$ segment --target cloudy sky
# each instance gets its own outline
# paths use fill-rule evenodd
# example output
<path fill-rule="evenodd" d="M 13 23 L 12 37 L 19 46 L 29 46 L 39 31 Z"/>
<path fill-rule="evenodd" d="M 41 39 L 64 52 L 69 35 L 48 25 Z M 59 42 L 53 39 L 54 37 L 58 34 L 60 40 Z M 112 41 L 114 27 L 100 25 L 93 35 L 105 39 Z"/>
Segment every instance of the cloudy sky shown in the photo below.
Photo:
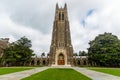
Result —
<path fill-rule="evenodd" d="M 10 42 L 12 42 L 18 40 L 20 37 L 25 36 L 32 40 L 32 48 L 35 52 L 35 53 L 39 55 L 43 52 L 49 53 L 49 49 L 51 40 L 53 23 L 54 20 L 55 8 L 56 3 L 58 3 L 61 8 L 62 5 L 63 7 L 65 2 L 66 2 L 68 6 L 68 13 L 70 24 L 71 33 L 73 48 L 74 48 L 74 52 L 78 52 L 79 50 L 83 50 L 87 51 L 88 46 L 89 47 L 88 43 L 89 41 L 94 39 L 98 34 L 101 34 L 105 32 L 110 32 L 116 35 L 120 38 L 120 0 L 0 0 L 0 38 L 10 38 Z"/>

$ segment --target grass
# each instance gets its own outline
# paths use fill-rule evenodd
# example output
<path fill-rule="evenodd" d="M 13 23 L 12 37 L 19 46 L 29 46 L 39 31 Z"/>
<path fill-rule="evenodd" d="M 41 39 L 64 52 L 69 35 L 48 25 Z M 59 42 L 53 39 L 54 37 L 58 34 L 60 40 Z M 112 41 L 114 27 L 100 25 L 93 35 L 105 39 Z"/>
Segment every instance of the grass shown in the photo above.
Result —
<path fill-rule="evenodd" d="M 97 68 L 87 68 L 95 71 L 96 71 L 105 73 L 117 76 L 120 76 L 120 68 L 99 68 L 95 67 Z"/>
<path fill-rule="evenodd" d="M 7 67 L 5 68 L 0 68 L 0 75 L 11 73 L 16 72 L 22 71 L 32 69 L 34 68 L 27 67 L 29 68 L 25 67 Z"/>
<path fill-rule="evenodd" d="M 70 69 L 65 69 L 61 68 L 63 69 L 59 68 L 50 68 L 52 69 L 48 69 L 44 71 L 38 73 L 26 78 L 22 79 L 23 80 L 91 80 L 91 79 L 85 76 L 80 73 L 75 71 L 76 70 Z"/>

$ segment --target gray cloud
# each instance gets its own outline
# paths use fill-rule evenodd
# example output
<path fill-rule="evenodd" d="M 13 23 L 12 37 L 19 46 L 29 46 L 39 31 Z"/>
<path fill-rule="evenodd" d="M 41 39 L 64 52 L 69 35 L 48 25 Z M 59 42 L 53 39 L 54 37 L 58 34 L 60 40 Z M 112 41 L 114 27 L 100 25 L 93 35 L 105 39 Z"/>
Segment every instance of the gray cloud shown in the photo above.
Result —
<path fill-rule="evenodd" d="M 22 25 L 26 25 L 24 26 L 35 28 L 40 30 L 41 32 L 46 33 L 50 33 L 50 30 L 48 29 L 52 29 L 49 27 L 53 26 L 49 23 L 52 23 L 55 6 L 54 8 L 50 7 L 50 4 L 44 3 L 46 1 L 38 0 L 6 0 L 3 2 L 6 6 L 7 11 L 8 9 L 8 13 L 10 13 L 10 18 L 16 23 Z"/>

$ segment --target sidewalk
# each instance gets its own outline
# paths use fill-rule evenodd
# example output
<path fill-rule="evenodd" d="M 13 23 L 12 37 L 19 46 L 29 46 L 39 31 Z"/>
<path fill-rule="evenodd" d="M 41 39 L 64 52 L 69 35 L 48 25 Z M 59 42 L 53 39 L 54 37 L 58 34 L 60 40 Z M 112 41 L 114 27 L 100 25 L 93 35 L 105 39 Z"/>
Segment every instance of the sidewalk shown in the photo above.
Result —
<path fill-rule="evenodd" d="M 83 74 L 84 75 L 85 75 L 93 80 L 120 80 L 120 77 L 119 77 L 112 75 L 99 72 L 87 69 L 88 68 L 85 68 L 73 67 L 73 69 Z"/>
<path fill-rule="evenodd" d="M 0 75 L 0 80 L 19 80 L 26 77 L 31 76 L 31 75 L 42 71 L 48 69 L 48 67 L 39 67 L 41 68 L 30 69 L 32 70 L 27 70 L 19 72 L 12 73 L 3 75 Z"/>
<path fill-rule="evenodd" d="M 115 76 L 103 73 L 91 70 L 90 70 L 86 68 L 72 67 L 65 67 L 61 66 L 59 67 L 42 67 L 29 70 L 27 70 L 19 72 L 12 73 L 3 75 L 0 75 L 0 80 L 19 80 L 26 77 L 31 76 L 33 74 L 40 72 L 49 68 L 71 68 L 83 74 L 84 75 L 85 75 L 93 80 L 120 80 L 120 77 Z"/>

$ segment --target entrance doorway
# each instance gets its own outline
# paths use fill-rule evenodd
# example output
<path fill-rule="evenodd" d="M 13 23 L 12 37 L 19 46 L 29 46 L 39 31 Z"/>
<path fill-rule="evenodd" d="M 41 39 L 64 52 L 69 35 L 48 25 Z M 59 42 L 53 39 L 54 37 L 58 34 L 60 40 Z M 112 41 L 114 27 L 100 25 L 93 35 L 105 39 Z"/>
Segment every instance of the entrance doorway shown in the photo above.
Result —
<path fill-rule="evenodd" d="M 65 63 L 64 56 L 61 52 L 61 54 L 59 54 L 58 59 L 58 65 L 64 65 Z"/>

